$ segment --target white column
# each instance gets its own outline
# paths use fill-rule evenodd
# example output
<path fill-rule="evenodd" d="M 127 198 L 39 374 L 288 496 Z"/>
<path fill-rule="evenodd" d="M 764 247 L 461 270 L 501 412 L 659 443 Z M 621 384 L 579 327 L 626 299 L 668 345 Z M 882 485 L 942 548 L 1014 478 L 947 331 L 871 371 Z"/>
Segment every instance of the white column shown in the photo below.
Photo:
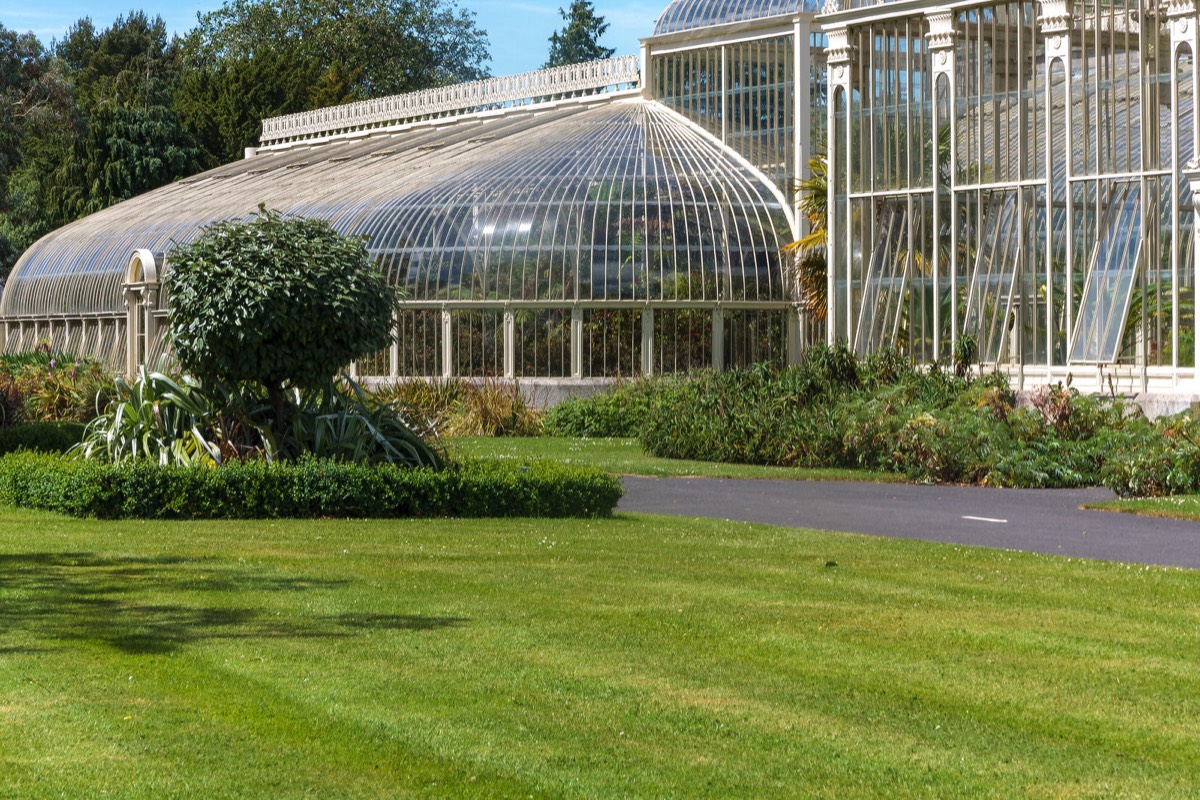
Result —
<path fill-rule="evenodd" d="M 503 316 L 502 343 L 503 351 L 503 369 L 505 378 L 512 379 L 515 375 L 515 315 L 511 309 L 505 309 Z"/>
<path fill-rule="evenodd" d="M 934 233 L 933 270 L 934 301 L 933 305 L 934 353 L 937 359 L 952 353 L 957 338 L 956 313 L 952 298 L 951 316 L 951 332 L 948 353 L 944 353 L 942 340 L 941 297 L 945 288 L 941 284 L 943 267 L 950 266 L 949 280 L 953 299 L 956 277 L 955 261 L 957 248 L 952 245 L 949 249 L 951 265 L 943 265 L 939 237 L 942 231 L 942 220 L 941 196 L 938 192 L 938 177 L 941 173 L 939 138 L 943 126 L 948 126 L 952 152 L 955 140 L 955 117 L 953 100 L 956 62 L 955 49 L 957 38 L 953 13 L 946 8 L 932 9 L 926 14 L 930 30 L 926 37 L 932 65 L 931 79 L 933 103 L 932 128 L 933 143 L 932 151 L 934 195 L 932 224 Z M 939 88 L 943 76 L 949 88 L 948 119 L 942 119 Z M 951 225 L 955 223 L 953 210 L 956 204 L 951 201 Z M 953 158 L 950 166 L 951 184 L 953 184 Z"/>
<path fill-rule="evenodd" d="M 725 363 L 724 348 L 724 317 L 723 308 L 717 306 L 712 311 L 711 317 L 712 367 L 715 371 L 722 371 Z"/>
<path fill-rule="evenodd" d="M 641 367 L 643 375 L 650 376 L 655 373 L 654 352 L 655 345 L 654 328 L 654 308 L 648 305 L 642 309 L 641 354 Z"/>
<path fill-rule="evenodd" d="M 392 340 L 389 349 L 389 377 L 395 378 L 399 377 L 400 354 L 400 326 L 399 309 L 394 307 L 392 317 Z"/>
<path fill-rule="evenodd" d="M 850 108 L 850 67 L 854 54 L 849 42 L 849 28 L 843 25 L 839 27 L 826 27 L 828 78 L 827 128 L 831 154 L 827 164 L 829 178 L 827 203 L 832 223 L 836 206 L 835 198 L 838 190 L 835 179 L 839 172 L 835 159 L 844 164 L 848 163 L 848 157 L 851 126 L 847 120 L 845 141 L 833 141 L 836 130 L 835 114 L 838 89 L 842 89 L 846 113 Z M 849 230 L 836 230 L 831 225 L 828 230 L 827 253 L 827 309 L 826 332 L 827 342 L 832 345 L 837 342 L 839 333 L 848 332 L 847 324 L 841 317 L 845 314 L 849 319 L 849 309 L 837 308 L 835 283 L 839 277 L 849 284 L 850 274 L 837 275 L 835 269 L 846 254 L 850 253 Z M 835 3 L 832 8 L 828 2 L 823 12 L 837 11 Z M 848 187 L 839 187 L 844 191 Z"/>
<path fill-rule="evenodd" d="M 1046 307 L 1046 350 L 1048 371 L 1053 365 L 1053 341 L 1055 327 L 1054 310 L 1053 254 L 1056 248 L 1053 227 L 1053 165 L 1055 157 L 1052 124 L 1054 109 L 1054 87 L 1051 79 L 1055 64 L 1061 65 L 1066 83 L 1065 91 L 1066 101 L 1062 111 L 1068 144 L 1071 136 L 1071 35 L 1073 23 L 1069 0 L 1043 0 L 1037 21 L 1044 38 L 1045 69 L 1044 106 L 1046 110 L 1042 134 L 1047 144 L 1045 169 L 1046 179 L 1046 243 L 1044 260 L 1045 284 L 1047 288 Z M 1069 360 L 1070 334 L 1074 321 L 1070 319 L 1073 285 L 1070 274 L 1073 244 L 1069 229 L 1062 232 L 1067 250 L 1067 274 L 1063 289 L 1064 295 L 1063 312 L 1066 324 L 1064 328 L 1067 339 L 1064 350 L 1064 362 Z M 1069 181 L 1072 168 L 1069 152 L 1066 158 L 1066 174 L 1063 179 Z M 1065 193 L 1067 203 L 1072 202 L 1069 187 Z"/>
<path fill-rule="evenodd" d="M 1193 87 L 1200 77 L 1197 73 L 1196 60 L 1200 55 L 1200 17 L 1195 0 L 1167 0 L 1167 11 L 1171 36 L 1172 106 L 1173 165 L 1190 183 L 1194 204 L 1200 196 L 1200 159 L 1195 158 L 1185 165 L 1178 164 L 1178 155 L 1182 150 L 1180 136 L 1185 126 L 1178 121 L 1178 110 L 1174 106 L 1174 98 L 1178 96 L 1178 77 L 1175 66 L 1178 54 L 1183 47 L 1190 47 Z M 1178 264 L 1173 271 L 1172 349 L 1174 365 L 1178 367 L 1180 329 L 1178 290 L 1185 269 L 1191 271 L 1192 285 L 1197 288 L 1200 277 L 1200 214 L 1193 213 L 1193 230 L 1196 240 L 1193 249 L 1194 256 L 1191 264 Z M 1193 140 L 1191 144 L 1193 153 L 1200 152 L 1200 108 L 1193 102 L 1191 127 Z M 1172 202 L 1172 216 L 1175 233 L 1179 232 L 1181 214 L 1179 193 L 1174 192 Z M 1200 391 L 1200 381 L 1192 377 L 1192 391 Z M 1192 332 L 1195 338 L 1200 333 L 1200 318 Z M 1178 248 L 1174 248 L 1173 259 L 1178 259 Z"/>
<path fill-rule="evenodd" d="M 138 344 L 141 324 L 140 292 L 132 288 L 127 287 L 124 292 L 124 301 L 126 309 L 126 355 L 125 374 L 131 379 L 136 375 L 140 360 Z"/>
<path fill-rule="evenodd" d="M 449 378 L 453 376 L 453 367 L 454 351 L 452 335 L 453 331 L 451 313 L 448 309 L 443 308 L 441 314 L 442 344 L 442 363 L 441 367 L 442 377 Z"/>
<path fill-rule="evenodd" d="M 581 307 L 576 306 L 571 309 L 570 333 L 571 377 L 578 379 L 582 378 L 583 354 L 583 311 Z"/>

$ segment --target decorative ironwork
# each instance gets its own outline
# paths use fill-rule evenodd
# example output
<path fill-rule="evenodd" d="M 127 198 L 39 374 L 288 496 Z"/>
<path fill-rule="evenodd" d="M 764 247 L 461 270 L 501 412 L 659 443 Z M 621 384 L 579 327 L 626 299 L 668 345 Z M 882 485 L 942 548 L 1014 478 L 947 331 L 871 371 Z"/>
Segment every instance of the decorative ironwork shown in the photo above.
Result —
<path fill-rule="evenodd" d="M 640 81 L 639 59 L 636 55 L 558 67 L 407 93 L 266 119 L 262 123 L 261 144 L 267 145 L 405 123 L 435 117 L 513 107 L 554 99 L 600 94 L 638 86 Z"/>

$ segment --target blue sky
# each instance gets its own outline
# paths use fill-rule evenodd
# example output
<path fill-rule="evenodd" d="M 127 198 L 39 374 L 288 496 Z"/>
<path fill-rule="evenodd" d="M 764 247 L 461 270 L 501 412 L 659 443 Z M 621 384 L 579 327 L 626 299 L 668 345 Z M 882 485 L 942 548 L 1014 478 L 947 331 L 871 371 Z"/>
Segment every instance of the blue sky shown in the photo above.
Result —
<path fill-rule="evenodd" d="M 539 68 L 546 60 L 549 36 L 563 24 L 557 9 L 569 5 L 570 0 L 544 2 L 540 0 L 460 0 L 459 5 L 476 13 L 478 24 L 489 34 L 492 74 L 505 75 Z M 11 0 L 0 0 L 0 21 L 5 27 L 22 32 L 32 30 L 45 42 L 62 38 L 69 25 L 81 17 L 90 16 L 97 27 L 107 27 L 121 14 L 140 7 L 149 14 L 162 16 L 169 30 L 182 34 L 194 26 L 197 13 L 212 10 L 220 6 L 219 0 L 151 0 L 116 2 L 104 0 L 86 4 L 49 0 L 38 3 L 18 3 Z M 616 48 L 616 55 L 637 53 L 638 38 L 648 36 L 668 0 L 593 0 L 598 12 L 611 26 L 601 41 L 603 45 Z"/>

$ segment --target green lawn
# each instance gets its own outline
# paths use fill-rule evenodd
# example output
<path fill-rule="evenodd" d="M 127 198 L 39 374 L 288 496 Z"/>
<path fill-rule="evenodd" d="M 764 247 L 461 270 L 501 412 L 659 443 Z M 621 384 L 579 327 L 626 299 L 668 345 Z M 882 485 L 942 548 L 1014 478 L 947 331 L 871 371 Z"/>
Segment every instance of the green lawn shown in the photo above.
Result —
<path fill-rule="evenodd" d="M 0 508 L 0 797 L 830 797 L 1195 797 L 1200 764 L 1200 573 L 722 522 L 636 516 L 596 521 L 453 521 L 99 522 Z"/>
<path fill-rule="evenodd" d="M 788 479 L 801 480 L 848 480 L 890 482 L 901 482 L 905 478 L 893 474 L 838 468 L 808 469 L 658 458 L 644 453 L 636 439 L 610 438 L 526 437 L 464 437 L 446 440 L 452 454 L 486 458 L 548 459 L 592 465 L 616 474 L 661 477 L 701 476 L 708 477 Z"/>
<path fill-rule="evenodd" d="M 1179 495 L 1171 497 L 1124 499 L 1106 502 L 1086 504 L 1086 508 L 1136 514 L 1147 516 L 1196 520 L 1200 520 L 1200 495 Z"/>

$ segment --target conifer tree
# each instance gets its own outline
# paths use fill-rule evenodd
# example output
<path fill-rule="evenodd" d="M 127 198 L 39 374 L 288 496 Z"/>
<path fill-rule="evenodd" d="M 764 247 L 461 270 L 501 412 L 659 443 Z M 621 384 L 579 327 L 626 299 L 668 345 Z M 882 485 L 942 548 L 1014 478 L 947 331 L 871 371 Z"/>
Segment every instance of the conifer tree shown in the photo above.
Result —
<path fill-rule="evenodd" d="M 556 31 L 551 35 L 549 57 L 545 67 L 554 67 L 608 58 L 615 52 L 614 48 L 601 47 L 599 41 L 609 26 L 602 16 L 597 15 L 590 0 L 573 0 L 569 10 L 560 9 L 560 14 L 567 25 L 560 31 Z"/>

